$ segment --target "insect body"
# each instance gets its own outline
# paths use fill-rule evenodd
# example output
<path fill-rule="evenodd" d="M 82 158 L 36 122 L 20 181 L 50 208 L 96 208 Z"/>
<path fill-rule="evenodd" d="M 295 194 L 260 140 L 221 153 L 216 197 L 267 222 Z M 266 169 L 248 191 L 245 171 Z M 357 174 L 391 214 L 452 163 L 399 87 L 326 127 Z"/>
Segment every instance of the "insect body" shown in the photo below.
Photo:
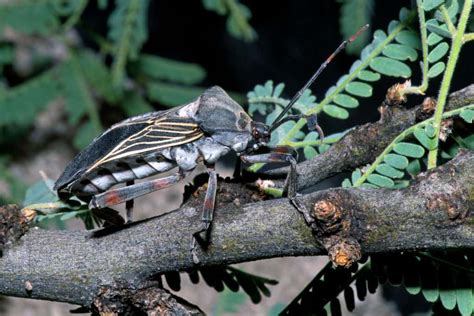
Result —
<path fill-rule="evenodd" d="M 181 106 L 167 111 L 154 112 L 131 118 L 116 124 L 93 140 L 91 144 L 71 161 L 55 184 L 54 188 L 60 196 L 74 195 L 89 202 L 89 209 L 98 209 L 126 202 L 127 216 L 130 221 L 133 207 L 133 199 L 145 194 L 170 186 L 179 181 L 201 162 L 207 166 L 209 175 L 208 187 L 203 208 L 202 226 L 193 236 L 208 230 L 212 220 L 217 186 L 217 177 L 214 167 L 215 162 L 230 151 L 236 152 L 244 162 L 252 163 L 263 162 L 285 162 L 291 164 L 287 183 L 289 200 L 301 211 L 301 207 L 295 199 L 296 162 L 291 149 L 284 147 L 275 148 L 273 152 L 265 154 L 251 155 L 257 148 L 267 145 L 272 131 L 289 119 L 301 118 L 302 116 L 284 116 L 304 92 L 320 74 L 333 57 L 367 27 L 366 26 L 350 39 L 342 43 L 336 50 L 319 68 L 307 83 L 292 99 L 271 126 L 252 120 L 239 104 L 229 97 L 225 91 L 218 87 L 209 88 L 193 102 Z M 135 180 L 169 171 L 177 167 L 177 172 L 169 176 L 134 184 Z M 314 117 L 306 117 L 313 128 L 321 131 Z M 113 185 L 126 182 L 126 187 L 112 189 Z M 194 237 L 192 249 L 196 243 Z"/>
<path fill-rule="evenodd" d="M 266 126 L 251 119 L 240 106 L 226 94 L 224 90 L 216 86 L 208 89 L 195 101 L 172 110 L 155 112 L 131 118 L 114 125 L 97 138 L 83 151 L 72 160 L 56 183 L 54 189 L 62 193 L 70 193 L 86 199 L 91 196 L 90 208 L 101 208 L 126 201 L 116 196 L 109 195 L 108 199 L 101 199 L 101 194 L 116 184 L 144 178 L 178 167 L 181 175 L 193 170 L 201 161 L 208 165 L 212 165 L 222 156 L 232 150 L 241 154 L 251 144 L 257 143 L 261 144 L 268 140 L 268 134 Z M 123 197 L 127 199 L 141 195 L 143 191 L 134 191 Z"/>

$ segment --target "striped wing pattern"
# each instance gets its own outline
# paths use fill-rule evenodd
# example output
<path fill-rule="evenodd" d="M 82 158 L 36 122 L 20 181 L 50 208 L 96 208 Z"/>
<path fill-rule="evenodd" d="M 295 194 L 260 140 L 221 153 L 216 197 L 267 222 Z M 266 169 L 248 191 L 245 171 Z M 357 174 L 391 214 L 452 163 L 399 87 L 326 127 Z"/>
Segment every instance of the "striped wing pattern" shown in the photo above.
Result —
<path fill-rule="evenodd" d="M 107 154 L 91 166 L 88 170 L 89 171 L 104 163 L 128 157 L 132 157 L 163 149 L 188 143 L 201 138 L 204 134 L 197 124 L 190 119 L 175 117 L 170 117 L 165 115 L 156 119 L 149 119 L 142 121 L 123 122 L 123 124 L 146 124 L 146 127 L 123 140 Z"/>

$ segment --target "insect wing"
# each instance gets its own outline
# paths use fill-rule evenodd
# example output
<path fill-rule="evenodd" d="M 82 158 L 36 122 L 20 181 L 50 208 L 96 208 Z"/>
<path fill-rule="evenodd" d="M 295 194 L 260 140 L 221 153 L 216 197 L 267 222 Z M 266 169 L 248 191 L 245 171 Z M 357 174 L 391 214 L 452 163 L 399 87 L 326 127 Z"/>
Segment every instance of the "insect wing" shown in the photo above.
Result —
<path fill-rule="evenodd" d="M 198 124 L 191 119 L 185 118 L 181 118 L 177 116 L 164 116 L 156 120 L 150 121 L 144 128 L 123 140 L 106 155 L 89 168 L 90 171 L 103 163 L 124 158 L 138 156 L 151 152 L 157 151 L 191 142 L 200 138 L 204 135 Z"/>
<path fill-rule="evenodd" d="M 102 134 L 94 139 L 91 144 L 81 152 L 66 166 L 65 170 L 55 184 L 54 189 L 57 190 L 80 178 L 84 174 L 101 165 L 107 162 L 120 159 L 126 157 L 139 156 L 153 151 L 157 151 L 194 141 L 203 136 L 203 133 L 199 127 L 192 119 L 180 117 L 177 113 L 182 107 L 171 110 L 154 112 L 125 120 L 114 125 Z"/>

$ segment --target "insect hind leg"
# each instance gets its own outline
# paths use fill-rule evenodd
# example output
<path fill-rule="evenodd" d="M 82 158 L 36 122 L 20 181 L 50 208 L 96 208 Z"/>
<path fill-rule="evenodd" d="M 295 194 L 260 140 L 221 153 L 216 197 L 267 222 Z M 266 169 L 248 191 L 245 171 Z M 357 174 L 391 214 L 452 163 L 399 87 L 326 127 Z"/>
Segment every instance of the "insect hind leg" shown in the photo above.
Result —
<path fill-rule="evenodd" d="M 180 171 L 169 176 L 135 184 L 115 189 L 109 190 L 98 195 L 94 195 L 89 203 L 89 209 L 98 209 L 122 203 L 136 198 L 143 195 L 166 188 L 173 185 L 185 177 L 185 173 L 180 170 Z"/>

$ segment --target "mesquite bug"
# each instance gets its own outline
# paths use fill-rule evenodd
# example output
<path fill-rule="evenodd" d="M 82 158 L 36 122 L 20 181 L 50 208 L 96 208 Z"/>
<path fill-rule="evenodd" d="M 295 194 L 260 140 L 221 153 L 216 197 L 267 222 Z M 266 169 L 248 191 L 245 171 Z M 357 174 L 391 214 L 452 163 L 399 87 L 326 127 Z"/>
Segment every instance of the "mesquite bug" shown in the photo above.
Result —
<path fill-rule="evenodd" d="M 133 199 L 138 197 L 170 186 L 178 182 L 201 162 L 207 166 L 209 178 L 202 214 L 202 227 L 194 233 L 192 245 L 193 259 L 197 262 L 195 254 L 195 241 L 199 233 L 208 232 L 213 216 L 217 185 L 217 175 L 214 169 L 215 162 L 230 151 L 236 152 L 245 163 L 255 163 L 283 162 L 291 164 L 286 183 L 288 198 L 297 209 L 304 214 L 296 199 L 296 161 L 291 148 L 277 147 L 264 154 L 254 154 L 261 147 L 266 147 L 272 131 L 288 120 L 298 119 L 304 116 L 285 116 L 302 94 L 315 80 L 334 57 L 342 49 L 368 27 L 367 24 L 348 40 L 343 42 L 327 59 L 304 86 L 292 99 L 270 126 L 252 120 L 248 114 L 222 88 L 215 86 L 208 89 L 193 102 L 165 111 L 153 112 L 127 119 L 116 124 L 94 139 L 91 144 L 76 156 L 68 165 L 55 184 L 54 189 L 63 197 L 72 195 L 89 202 L 89 209 L 99 209 L 126 202 L 127 220 L 132 221 Z M 166 172 L 177 167 L 176 173 L 153 180 L 138 183 L 134 183 L 135 180 Z M 306 117 L 309 129 L 315 129 L 322 137 L 322 132 L 314 116 Z M 118 183 L 126 183 L 124 187 L 110 189 Z"/>

